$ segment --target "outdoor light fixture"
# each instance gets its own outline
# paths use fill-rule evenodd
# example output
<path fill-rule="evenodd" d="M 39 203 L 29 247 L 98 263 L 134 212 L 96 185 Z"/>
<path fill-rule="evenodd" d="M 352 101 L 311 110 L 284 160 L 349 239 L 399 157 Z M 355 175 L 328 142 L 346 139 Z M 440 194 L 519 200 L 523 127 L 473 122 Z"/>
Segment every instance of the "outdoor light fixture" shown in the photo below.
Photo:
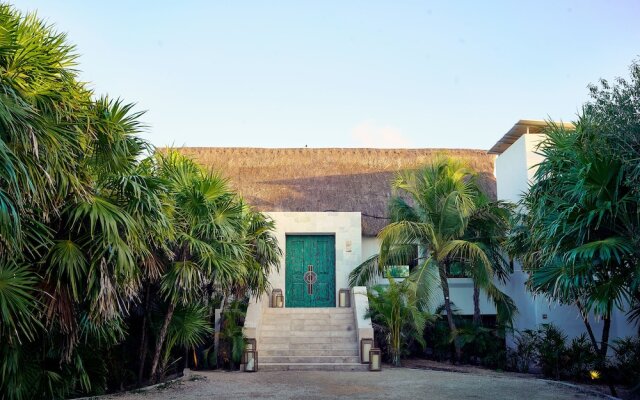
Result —
<path fill-rule="evenodd" d="M 284 304 L 284 297 L 281 292 L 280 294 L 277 294 L 275 298 L 275 304 L 276 308 L 283 308 Z"/>
<path fill-rule="evenodd" d="M 245 350 L 243 354 L 242 363 L 246 365 L 248 363 L 247 354 L 248 351 L 257 351 L 257 340 L 254 338 L 248 338 L 250 339 L 245 339 Z"/>
<path fill-rule="evenodd" d="M 272 292 L 271 304 L 272 308 L 283 308 L 284 304 L 284 298 L 283 293 L 281 289 L 273 289 Z"/>
<path fill-rule="evenodd" d="M 370 351 L 373 347 L 373 339 L 369 338 L 362 338 L 360 344 L 360 352 L 361 362 L 362 364 L 366 364 L 370 362 Z"/>
<path fill-rule="evenodd" d="M 370 360 L 369 369 L 371 371 L 381 371 L 381 350 L 378 348 L 372 348 L 369 352 L 369 356 Z"/>
<path fill-rule="evenodd" d="M 258 371 L 258 352 L 255 350 L 245 350 L 244 357 L 245 361 L 246 361 L 244 369 L 245 372 L 254 372 Z"/>
<path fill-rule="evenodd" d="M 339 292 L 339 307 L 343 308 L 347 308 L 351 306 L 350 301 L 350 289 L 340 289 Z"/>

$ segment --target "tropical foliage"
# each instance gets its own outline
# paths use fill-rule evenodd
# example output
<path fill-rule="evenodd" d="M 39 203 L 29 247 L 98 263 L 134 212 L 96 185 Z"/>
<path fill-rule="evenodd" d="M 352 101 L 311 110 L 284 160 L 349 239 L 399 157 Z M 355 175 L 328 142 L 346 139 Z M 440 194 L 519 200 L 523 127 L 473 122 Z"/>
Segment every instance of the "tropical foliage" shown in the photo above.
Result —
<path fill-rule="evenodd" d="M 511 251 L 522 259 L 524 268 L 530 272 L 529 288 L 535 293 L 539 293 L 555 301 L 575 305 L 582 316 L 590 338 L 602 357 L 606 357 L 611 319 L 614 308 L 624 309 L 637 289 L 638 269 L 636 261 L 637 238 L 636 234 L 640 220 L 637 199 L 631 189 L 625 185 L 625 175 L 620 162 L 607 155 L 607 144 L 598 133 L 597 126 L 586 116 L 577 121 L 575 132 L 559 127 L 552 128 L 539 150 L 546 158 L 540 165 L 536 174 L 536 180 L 522 201 L 526 213 L 521 217 L 522 225 L 512 239 Z M 597 340 L 587 317 L 591 312 L 604 320 L 602 336 Z M 592 151 L 596 147 L 605 151 Z"/>
<path fill-rule="evenodd" d="M 156 152 L 139 136 L 144 127 L 133 105 L 106 97 L 96 98 L 79 79 L 75 67 L 76 53 L 65 37 L 33 15 L 23 15 L 7 5 L 0 5 L 0 393 L 2 399 L 59 398 L 83 394 L 97 394 L 140 381 L 157 380 L 189 349 L 201 343 L 211 332 L 209 321 L 213 300 L 225 295 L 241 296 L 266 290 L 266 275 L 280 253 L 272 234 L 273 224 L 268 218 L 251 210 L 227 185 L 225 180 L 172 151 Z"/>
<path fill-rule="evenodd" d="M 424 332 L 428 322 L 432 322 L 435 317 L 427 311 L 422 309 L 414 291 L 408 281 L 397 282 L 388 274 L 388 285 L 375 285 L 369 294 L 369 311 L 367 315 L 371 318 L 377 332 L 383 335 L 392 365 L 400 366 L 402 351 L 414 341 L 424 348 L 426 344 L 424 338 Z"/>
<path fill-rule="evenodd" d="M 570 379 L 576 381 L 587 381 L 593 379 L 589 373 L 596 370 L 598 357 L 595 349 L 585 335 L 578 336 L 570 341 L 565 333 L 553 324 L 544 324 L 534 329 L 528 329 L 515 335 L 516 347 L 510 358 L 510 368 L 517 371 L 528 372 L 530 367 L 535 365 L 539 366 L 543 374 L 547 377 L 555 379 Z"/>
<path fill-rule="evenodd" d="M 634 61 L 629 68 L 629 79 L 618 78 L 611 82 L 601 78 L 598 85 L 589 85 L 590 95 L 590 101 L 585 104 L 584 112 L 598 127 L 598 133 L 604 137 L 611 147 L 612 151 L 609 155 L 620 162 L 624 170 L 628 185 L 638 191 L 640 187 L 640 142 L 640 85 L 640 61 Z"/>
<path fill-rule="evenodd" d="M 639 318 L 640 266 L 638 262 L 640 239 L 640 199 L 637 187 L 637 157 L 619 147 L 624 143 L 632 144 L 638 137 L 640 101 L 636 95 L 640 77 L 638 64 L 632 65 L 632 83 L 621 80 L 613 87 L 603 80 L 600 87 L 591 87 L 593 101 L 585 106 L 572 131 L 552 124 L 538 150 L 544 158 L 535 175 L 535 182 L 523 198 L 520 225 L 515 231 L 509 245 L 510 253 L 522 259 L 524 268 L 531 274 L 527 285 L 534 293 L 543 295 L 553 301 L 575 306 L 584 323 L 587 335 L 598 355 L 601 369 L 605 364 L 609 348 L 611 324 L 615 309 L 627 312 L 630 308 L 629 319 Z M 590 315 L 602 320 L 602 331 L 598 334 L 591 325 Z"/>
<path fill-rule="evenodd" d="M 508 263 L 503 260 L 499 246 L 506 236 L 510 212 L 506 204 L 489 202 L 482 192 L 472 170 L 460 160 L 441 157 L 418 170 L 399 173 L 392 185 L 396 193 L 390 203 L 391 223 L 380 232 L 381 247 L 379 255 L 368 260 L 355 269 L 350 278 L 352 285 L 367 285 L 383 274 L 386 266 L 401 264 L 417 245 L 420 250 L 418 265 L 408 279 L 420 301 L 433 311 L 436 305 L 434 285 L 439 285 L 442 291 L 444 310 L 452 337 L 456 337 L 457 331 L 447 277 L 452 265 L 462 265 L 464 270 L 474 281 L 477 291 L 474 297 L 477 306 L 479 288 L 483 289 L 496 306 L 502 322 L 509 322 L 516 311 L 512 300 L 497 287 L 496 282 L 507 277 Z M 456 358 L 461 359 L 462 347 L 459 340 L 454 340 Z"/>

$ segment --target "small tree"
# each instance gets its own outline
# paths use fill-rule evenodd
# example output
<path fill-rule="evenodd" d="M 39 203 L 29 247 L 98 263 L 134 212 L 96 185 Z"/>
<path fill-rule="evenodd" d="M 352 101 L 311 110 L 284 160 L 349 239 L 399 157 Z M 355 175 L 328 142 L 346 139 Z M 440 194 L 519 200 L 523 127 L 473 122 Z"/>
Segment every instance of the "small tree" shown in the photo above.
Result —
<path fill-rule="evenodd" d="M 373 323 L 377 325 L 384 334 L 388 347 L 389 354 L 393 365 L 399 366 L 403 348 L 414 341 L 418 342 L 423 348 L 426 344 L 424 338 L 424 331 L 428 322 L 434 319 L 434 316 L 425 311 L 421 310 L 414 291 L 407 281 L 398 283 L 388 275 L 388 285 L 375 285 L 369 295 L 369 311 L 367 315 L 372 318 Z"/>

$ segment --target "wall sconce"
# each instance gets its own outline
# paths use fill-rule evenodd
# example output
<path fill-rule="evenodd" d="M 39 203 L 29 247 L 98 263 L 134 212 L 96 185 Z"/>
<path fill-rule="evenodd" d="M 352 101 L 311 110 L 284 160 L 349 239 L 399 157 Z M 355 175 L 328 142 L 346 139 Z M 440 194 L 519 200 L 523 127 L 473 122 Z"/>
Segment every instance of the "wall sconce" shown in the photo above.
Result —
<path fill-rule="evenodd" d="M 343 308 L 347 308 L 351 306 L 350 297 L 350 289 L 340 289 L 339 292 L 339 307 Z"/>
<path fill-rule="evenodd" d="M 247 372 L 254 372 L 258 371 L 258 352 L 254 350 L 246 350 L 243 357 L 246 361 L 244 371 Z"/>
<path fill-rule="evenodd" d="M 271 306 L 273 308 L 283 308 L 284 306 L 284 298 L 283 293 L 281 289 L 273 289 L 272 291 Z"/>
<path fill-rule="evenodd" d="M 370 362 L 370 351 L 373 347 L 373 339 L 369 338 L 362 338 L 360 344 L 360 352 L 361 362 L 362 364 L 366 364 Z"/>
<path fill-rule="evenodd" d="M 370 363 L 369 370 L 372 371 L 381 371 L 381 350 L 378 348 L 372 348 L 369 353 Z"/>

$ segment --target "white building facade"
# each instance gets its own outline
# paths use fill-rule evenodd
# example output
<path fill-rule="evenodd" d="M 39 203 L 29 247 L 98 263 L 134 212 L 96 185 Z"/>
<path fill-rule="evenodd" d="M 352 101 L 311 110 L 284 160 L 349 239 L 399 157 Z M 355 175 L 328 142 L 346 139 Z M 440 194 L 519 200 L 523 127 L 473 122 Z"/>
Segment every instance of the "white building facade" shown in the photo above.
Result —
<path fill-rule="evenodd" d="M 379 252 L 380 244 L 376 234 L 389 222 L 387 207 L 392 194 L 391 181 L 398 171 L 420 167 L 441 154 L 464 159 L 478 173 L 481 184 L 489 197 L 516 203 L 527 190 L 534 176 L 536 167 L 543 159 L 536 151 L 536 147 L 544 138 L 545 121 L 520 120 L 489 151 L 471 150 L 395 149 L 290 149 L 210 148 L 182 148 L 182 152 L 228 177 L 233 187 L 256 209 L 266 213 L 275 221 L 277 238 L 283 253 L 279 268 L 271 273 L 270 282 L 274 294 L 253 299 L 246 317 L 244 333 L 249 338 L 255 339 L 263 361 L 262 365 L 275 370 L 312 369 L 359 369 L 364 356 L 361 340 L 374 338 L 371 321 L 365 317 L 367 310 L 366 287 L 349 288 L 349 275 L 362 262 Z M 516 259 L 511 279 L 502 289 L 515 301 L 518 311 L 514 324 L 516 331 L 535 328 L 544 323 L 554 323 L 572 338 L 586 331 L 575 307 L 551 303 L 541 297 L 533 297 L 525 287 L 527 276 Z M 448 278 L 451 299 L 460 315 L 473 315 L 473 284 L 470 278 Z M 636 333 L 620 311 L 612 318 L 611 339 Z M 482 292 L 479 309 L 484 316 L 495 316 L 496 309 Z M 350 303 L 340 304 L 345 289 L 350 290 Z M 602 323 L 591 317 L 594 330 L 600 330 Z"/>

